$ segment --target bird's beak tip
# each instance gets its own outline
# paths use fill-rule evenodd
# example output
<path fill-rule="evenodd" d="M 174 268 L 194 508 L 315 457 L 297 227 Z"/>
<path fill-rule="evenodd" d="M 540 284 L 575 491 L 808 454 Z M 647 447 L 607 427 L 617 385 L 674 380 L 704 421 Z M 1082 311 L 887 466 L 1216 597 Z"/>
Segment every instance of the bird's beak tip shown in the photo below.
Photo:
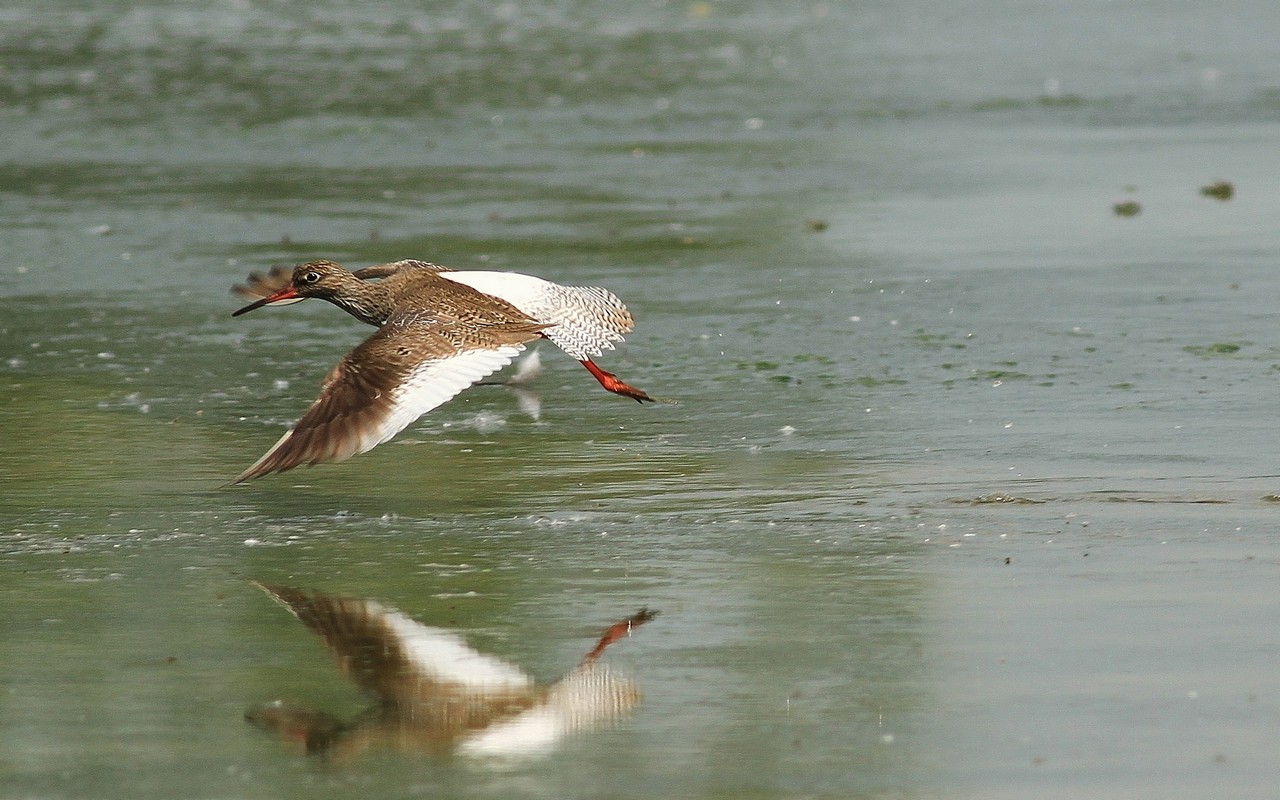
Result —
<path fill-rule="evenodd" d="M 287 287 L 273 294 L 255 301 L 233 312 L 231 316 L 236 317 L 270 304 L 287 300 L 296 300 L 301 299 L 296 291 L 291 287 Z"/>

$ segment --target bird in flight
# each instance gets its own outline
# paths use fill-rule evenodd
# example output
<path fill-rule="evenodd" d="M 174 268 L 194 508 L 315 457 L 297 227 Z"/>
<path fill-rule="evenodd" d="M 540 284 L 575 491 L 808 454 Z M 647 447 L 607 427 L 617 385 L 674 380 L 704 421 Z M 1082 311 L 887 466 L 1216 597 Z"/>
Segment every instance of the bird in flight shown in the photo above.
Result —
<path fill-rule="evenodd" d="M 509 363 L 531 341 L 544 337 L 581 363 L 606 390 L 642 402 L 674 402 L 653 397 L 601 368 L 593 360 L 634 328 L 634 317 L 617 297 L 603 288 L 566 286 L 515 272 L 459 271 L 417 260 L 404 260 L 350 271 L 335 262 L 322 260 L 252 275 L 232 292 L 254 301 L 232 313 L 235 317 L 264 306 L 284 305 L 315 297 L 329 302 L 379 330 L 346 355 L 325 377 L 318 397 L 293 427 L 233 483 L 312 464 L 343 460 L 387 441 L 423 415 Z"/>

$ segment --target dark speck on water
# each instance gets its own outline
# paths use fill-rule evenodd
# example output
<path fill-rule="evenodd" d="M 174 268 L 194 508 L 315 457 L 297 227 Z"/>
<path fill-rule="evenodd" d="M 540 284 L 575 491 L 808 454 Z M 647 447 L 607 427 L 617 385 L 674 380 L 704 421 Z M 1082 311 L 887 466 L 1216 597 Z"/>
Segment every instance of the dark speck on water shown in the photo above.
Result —
<path fill-rule="evenodd" d="M 1233 197 L 1235 192 L 1234 185 L 1228 181 L 1218 181 L 1201 187 L 1200 192 L 1202 195 L 1223 201 L 1229 200 Z"/>

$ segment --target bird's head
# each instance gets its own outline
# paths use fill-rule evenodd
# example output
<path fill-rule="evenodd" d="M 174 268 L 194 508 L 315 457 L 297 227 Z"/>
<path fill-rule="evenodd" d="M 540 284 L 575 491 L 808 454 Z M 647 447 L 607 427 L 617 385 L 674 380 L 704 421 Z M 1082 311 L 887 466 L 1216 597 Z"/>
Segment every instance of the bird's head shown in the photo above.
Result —
<path fill-rule="evenodd" d="M 234 312 L 232 316 L 238 316 L 267 305 L 282 305 L 300 301 L 309 298 L 332 300 L 351 284 L 360 282 L 350 271 L 335 262 L 323 260 L 306 263 L 296 266 L 286 284 Z"/>

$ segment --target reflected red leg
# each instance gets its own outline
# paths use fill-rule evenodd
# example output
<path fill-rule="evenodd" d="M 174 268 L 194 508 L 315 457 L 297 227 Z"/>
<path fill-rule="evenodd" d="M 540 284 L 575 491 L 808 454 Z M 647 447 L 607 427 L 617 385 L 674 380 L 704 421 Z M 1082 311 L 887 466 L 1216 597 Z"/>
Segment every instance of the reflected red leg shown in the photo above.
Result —
<path fill-rule="evenodd" d="M 583 658 L 581 664 L 585 666 L 597 660 L 607 647 L 619 639 L 630 634 L 631 630 L 655 618 L 658 612 L 643 608 L 630 617 L 615 623 L 605 632 L 592 651 Z"/>

